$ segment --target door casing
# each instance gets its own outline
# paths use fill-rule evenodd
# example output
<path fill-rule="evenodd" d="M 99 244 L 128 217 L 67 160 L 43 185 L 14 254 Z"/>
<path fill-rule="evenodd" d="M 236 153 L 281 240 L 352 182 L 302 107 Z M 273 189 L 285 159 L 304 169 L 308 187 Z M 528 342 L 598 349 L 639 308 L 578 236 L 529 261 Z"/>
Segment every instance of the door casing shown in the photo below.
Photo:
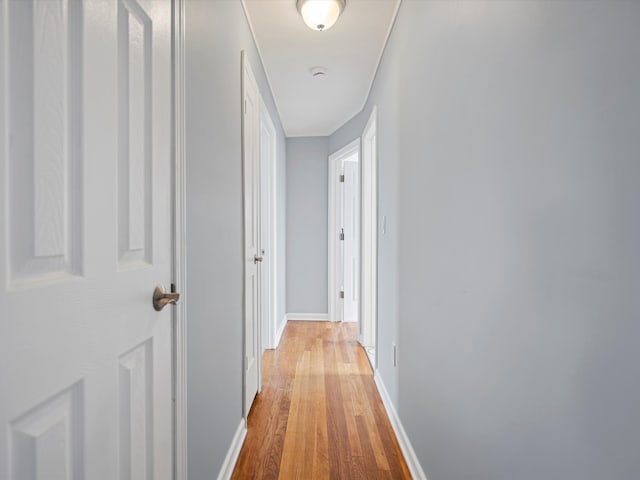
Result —
<path fill-rule="evenodd" d="M 173 213 L 173 282 L 183 297 L 173 310 L 173 357 L 172 361 L 174 410 L 173 415 L 173 446 L 174 470 L 173 475 L 176 480 L 187 480 L 187 333 L 186 310 L 187 295 L 186 274 L 186 191 L 185 138 L 185 107 L 186 103 L 185 90 L 185 9 L 184 0 L 173 0 L 172 26 L 173 122 L 173 163 L 174 177 L 172 197 Z"/>
<path fill-rule="evenodd" d="M 342 161 L 356 154 L 360 162 L 360 137 L 345 146 L 329 156 L 328 163 L 328 281 L 328 312 L 330 321 L 343 321 L 343 303 L 340 297 L 341 281 L 343 269 L 342 252 L 342 246 L 339 237 L 342 217 L 341 186 L 339 179 L 342 169 Z"/>
<path fill-rule="evenodd" d="M 362 135 L 361 190 L 362 225 L 361 234 L 361 301 L 359 331 L 359 341 L 366 348 L 373 348 L 375 353 L 372 362 L 374 370 L 377 365 L 377 276 L 378 204 L 377 153 L 377 106 L 374 107 Z"/>

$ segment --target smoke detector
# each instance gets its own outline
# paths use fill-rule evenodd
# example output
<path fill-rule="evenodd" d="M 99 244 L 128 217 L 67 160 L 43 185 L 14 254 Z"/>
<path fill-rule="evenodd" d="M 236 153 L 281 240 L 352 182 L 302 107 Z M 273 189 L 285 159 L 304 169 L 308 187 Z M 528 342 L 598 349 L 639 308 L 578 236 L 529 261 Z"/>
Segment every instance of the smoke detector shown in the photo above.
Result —
<path fill-rule="evenodd" d="M 315 78 L 323 77 L 327 74 L 327 70 L 325 67 L 319 66 L 315 66 L 310 69 L 310 71 L 311 75 Z"/>

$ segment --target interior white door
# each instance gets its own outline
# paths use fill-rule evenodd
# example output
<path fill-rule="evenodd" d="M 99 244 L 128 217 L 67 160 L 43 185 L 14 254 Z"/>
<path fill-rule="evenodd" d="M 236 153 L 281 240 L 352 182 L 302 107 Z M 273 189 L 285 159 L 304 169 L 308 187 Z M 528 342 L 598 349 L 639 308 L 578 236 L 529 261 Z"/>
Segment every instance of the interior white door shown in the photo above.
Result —
<path fill-rule="evenodd" d="M 66 479 L 171 479 L 172 471 L 171 308 L 156 313 L 151 304 L 152 292 L 157 283 L 171 283 L 171 0 L 131 0 L 85 1 L 55 0 L 3 1 L 0 10 L 0 199 L 0 425 L 0 478 L 61 480 Z"/>
<path fill-rule="evenodd" d="M 260 354 L 259 328 L 260 322 L 259 293 L 260 283 L 258 266 L 262 260 L 262 256 L 259 250 L 259 220 L 260 206 L 259 183 L 259 162 L 260 156 L 259 143 L 259 117 L 260 99 L 258 87 L 246 56 L 243 51 L 242 57 L 243 83 L 243 143 L 244 207 L 245 299 L 244 346 L 245 357 L 244 362 L 244 413 L 246 418 L 259 388 Z"/>
<path fill-rule="evenodd" d="M 329 210 L 329 241 L 328 239 L 330 261 L 329 270 L 329 304 L 330 320 L 335 321 L 343 321 L 344 317 L 344 301 L 343 297 L 344 287 L 344 269 L 343 262 L 344 258 L 343 243 L 343 206 L 344 184 L 341 179 L 343 174 L 343 163 L 342 159 L 336 156 L 329 157 L 329 189 L 330 193 Z"/>
<path fill-rule="evenodd" d="M 360 264 L 360 218 L 359 183 L 360 171 L 356 153 L 351 160 L 344 160 L 343 165 L 344 184 L 343 191 L 343 226 L 344 230 L 343 253 L 343 259 L 344 321 L 357 322 L 359 317 L 359 286 Z"/>
<path fill-rule="evenodd" d="M 357 138 L 328 157 L 328 183 L 327 187 L 328 195 L 328 303 L 329 320 L 334 321 L 344 321 L 344 300 L 342 296 L 347 294 L 343 290 L 345 279 L 344 274 L 343 260 L 344 249 L 342 245 L 346 242 L 341 240 L 341 235 L 344 224 L 344 210 L 343 203 L 344 189 L 345 183 L 340 179 L 344 172 L 344 161 L 351 161 L 359 162 L 361 138 Z M 359 222 L 355 227 L 350 229 L 350 233 L 345 231 L 345 238 L 359 238 L 358 233 L 360 226 Z M 354 295 L 359 298 L 359 291 Z M 356 182 L 359 180 L 356 174 Z"/>

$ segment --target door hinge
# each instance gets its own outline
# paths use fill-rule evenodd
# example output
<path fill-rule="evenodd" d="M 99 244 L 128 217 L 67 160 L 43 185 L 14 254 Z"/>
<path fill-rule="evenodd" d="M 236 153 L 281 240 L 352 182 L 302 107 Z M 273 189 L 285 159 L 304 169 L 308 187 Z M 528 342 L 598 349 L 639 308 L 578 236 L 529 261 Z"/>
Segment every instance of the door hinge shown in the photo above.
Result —
<path fill-rule="evenodd" d="M 342 228 L 341 227 L 341 231 L 339 235 L 339 240 L 344 241 L 345 239 L 344 229 Z"/>
<path fill-rule="evenodd" d="M 340 299 L 344 299 L 344 290 L 341 290 L 340 293 L 339 297 Z"/>
<path fill-rule="evenodd" d="M 247 110 L 247 102 L 245 99 L 244 104 L 244 113 L 246 116 Z"/>
<path fill-rule="evenodd" d="M 345 181 L 345 175 L 343 174 L 341 175 L 340 176 L 339 181 L 340 183 L 344 183 Z"/>

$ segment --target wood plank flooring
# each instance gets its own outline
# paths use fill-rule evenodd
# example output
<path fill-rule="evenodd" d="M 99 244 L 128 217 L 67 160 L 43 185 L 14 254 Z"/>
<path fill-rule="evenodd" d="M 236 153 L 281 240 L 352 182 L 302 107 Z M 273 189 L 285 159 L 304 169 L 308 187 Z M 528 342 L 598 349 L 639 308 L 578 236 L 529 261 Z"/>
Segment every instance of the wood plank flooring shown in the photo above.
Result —
<path fill-rule="evenodd" d="M 248 433 L 234 470 L 232 479 L 411 479 L 410 475 L 373 380 L 372 371 L 365 352 L 356 342 L 357 324 L 348 323 L 289 321 L 278 349 L 265 352 L 263 359 L 263 389 L 254 402 L 248 418 Z"/>

